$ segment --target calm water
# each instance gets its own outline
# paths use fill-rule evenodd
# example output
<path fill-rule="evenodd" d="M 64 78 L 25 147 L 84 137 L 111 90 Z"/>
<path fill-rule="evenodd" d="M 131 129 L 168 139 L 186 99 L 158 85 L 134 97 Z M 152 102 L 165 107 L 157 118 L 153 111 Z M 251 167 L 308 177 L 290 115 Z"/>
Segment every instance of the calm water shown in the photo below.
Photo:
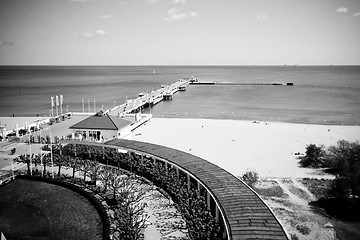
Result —
<path fill-rule="evenodd" d="M 295 86 L 188 86 L 187 91 L 177 93 L 171 101 L 160 103 L 150 110 L 155 117 L 202 118 L 225 119 L 242 119 L 310 123 L 342 124 L 360 124 L 360 66 L 311 66 L 307 67 L 249 66 L 162 66 L 76 67 L 9 67 L 1 66 L 0 71 L 0 86 L 1 90 L 0 105 L 0 116 L 22 116 L 49 115 L 50 106 L 50 97 L 62 94 L 64 98 L 63 112 L 70 111 L 82 111 L 82 98 L 85 102 L 85 110 L 88 110 L 88 101 L 93 112 L 95 98 L 97 111 L 103 105 L 105 109 L 112 107 L 114 103 L 119 104 L 125 102 L 126 98 L 135 98 L 139 92 L 145 91 L 157 88 L 163 84 L 168 84 L 186 75 L 194 75 L 204 81 L 259 82 L 263 83 L 282 82 L 293 82 Z M 152 74 L 155 68 L 157 74 Z"/>

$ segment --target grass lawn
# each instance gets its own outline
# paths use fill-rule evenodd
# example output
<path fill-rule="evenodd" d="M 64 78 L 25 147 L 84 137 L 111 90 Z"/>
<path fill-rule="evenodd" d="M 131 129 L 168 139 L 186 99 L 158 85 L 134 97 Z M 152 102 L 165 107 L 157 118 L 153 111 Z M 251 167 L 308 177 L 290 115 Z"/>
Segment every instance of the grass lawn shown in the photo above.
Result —
<path fill-rule="evenodd" d="M 15 239 L 38 239 L 42 240 L 49 239 L 95 239 L 101 239 L 102 229 L 102 224 L 101 219 L 96 210 L 90 202 L 79 194 L 63 187 L 47 183 L 22 179 L 18 179 L 8 184 L 0 187 L 0 231 L 4 232 L 5 236 L 8 240 Z"/>

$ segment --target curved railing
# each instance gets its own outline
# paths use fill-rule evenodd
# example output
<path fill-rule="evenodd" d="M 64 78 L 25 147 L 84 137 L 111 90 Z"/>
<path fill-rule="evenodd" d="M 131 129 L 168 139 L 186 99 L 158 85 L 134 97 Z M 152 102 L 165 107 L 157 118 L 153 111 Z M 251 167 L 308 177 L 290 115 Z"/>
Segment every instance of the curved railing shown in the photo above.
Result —
<path fill-rule="evenodd" d="M 207 204 L 220 227 L 222 238 L 230 240 L 243 239 L 288 239 L 286 232 L 271 210 L 255 192 L 246 184 L 228 172 L 214 164 L 193 155 L 174 149 L 159 145 L 136 141 L 118 139 L 107 142 L 106 145 L 86 142 L 70 142 L 74 144 L 94 145 L 96 146 L 122 149 L 136 154 L 142 157 L 146 156 L 163 163 L 166 169 L 171 166 L 187 176 L 188 184 L 196 182 L 198 190 L 205 189 L 206 193 Z"/>

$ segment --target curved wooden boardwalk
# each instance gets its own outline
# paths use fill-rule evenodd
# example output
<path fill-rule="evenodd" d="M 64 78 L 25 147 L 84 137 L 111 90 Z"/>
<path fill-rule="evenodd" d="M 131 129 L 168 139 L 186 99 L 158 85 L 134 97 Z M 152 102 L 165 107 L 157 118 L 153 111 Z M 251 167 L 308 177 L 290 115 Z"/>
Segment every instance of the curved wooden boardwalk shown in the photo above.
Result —
<path fill-rule="evenodd" d="M 170 163 L 191 174 L 198 181 L 210 191 L 212 196 L 219 205 L 219 211 L 225 221 L 227 236 L 230 240 L 251 239 L 288 239 L 284 229 L 265 203 L 250 188 L 237 178 L 228 172 L 218 166 L 198 157 L 192 155 L 178 150 L 162 146 L 148 143 L 121 139 L 117 139 L 105 143 L 110 146 L 117 147 L 143 154 L 150 154 L 160 159 L 163 159 Z"/>

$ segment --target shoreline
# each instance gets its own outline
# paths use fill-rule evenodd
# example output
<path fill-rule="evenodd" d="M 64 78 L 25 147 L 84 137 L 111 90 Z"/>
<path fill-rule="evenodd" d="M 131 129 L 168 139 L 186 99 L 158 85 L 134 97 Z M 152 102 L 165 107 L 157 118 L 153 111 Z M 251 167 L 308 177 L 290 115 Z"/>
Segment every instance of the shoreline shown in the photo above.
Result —
<path fill-rule="evenodd" d="M 166 116 L 153 116 L 153 119 L 168 119 L 191 120 L 206 120 L 215 121 L 213 120 L 220 121 L 230 121 L 249 122 L 254 121 L 272 123 L 296 124 L 308 125 L 325 126 L 340 126 L 355 127 L 359 127 L 359 124 L 347 124 L 337 122 L 323 121 L 326 122 L 322 124 L 314 122 L 289 121 L 264 120 L 260 118 L 256 119 L 256 118 L 243 119 L 221 118 L 204 118 L 198 117 L 200 118 L 192 117 L 173 117 L 170 115 Z M 8 129 L 6 130 L 15 129 L 15 123 L 20 127 L 25 125 L 25 121 L 28 124 L 34 123 L 39 120 L 46 120 L 52 117 L 46 116 L 13 116 L 15 117 L 9 116 L 0 116 L 0 125 Z M 8 128 L 6 127 L 10 125 L 8 124 L 11 123 L 11 127 L 13 124 L 13 127 Z M 87 116 L 87 113 L 83 114 Z"/>
<path fill-rule="evenodd" d="M 195 155 L 213 163 L 238 177 L 248 170 L 256 170 L 260 177 L 287 177 L 302 178 L 306 177 L 331 178 L 331 175 L 326 175 L 317 170 L 298 167 L 298 155 L 294 153 L 304 153 L 306 145 L 311 143 L 328 147 L 335 144 L 339 140 L 344 139 L 350 141 L 360 141 L 360 126 L 336 125 L 323 125 L 266 121 L 219 119 L 181 118 L 158 118 L 154 117 L 125 138 L 157 144 L 177 149 Z M 63 136 L 69 131 L 68 127 L 81 119 L 75 117 L 59 125 L 55 124 L 52 128 L 53 135 Z M 30 118 L 14 117 L 8 117 L 7 119 L 14 128 L 16 123 L 23 122 Z M 5 119 L 0 117 L 0 122 L 4 123 Z"/>
<path fill-rule="evenodd" d="M 272 118 L 268 119 L 269 118 L 259 117 L 261 118 L 252 117 L 239 119 L 233 118 L 219 118 L 213 117 L 215 118 L 207 117 L 209 118 L 203 117 L 188 117 L 190 116 L 182 117 L 175 117 L 169 114 L 170 115 L 163 115 L 159 116 L 153 115 L 153 118 L 158 119 L 156 118 L 165 119 L 188 119 L 193 120 L 191 119 L 198 120 L 221 120 L 228 121 L 226 120 L 233 121 L 246 121 L 244 122 L 255 121 L 273 123 L 297 124 L 309 125 L 330 126 L 360 126 L 355 120 L 350 121 L 346 121 L 352 123 L 347 123 L 336 121 L 328 121 L 324 120 L 312 121 L 300 121 L 296 120 L 290 121 L 292 120 L 280 121 L 282 120 L 277 121 Z"/>
<path fill-rule="evenodd" d="M 350 141 L 360 141 L 360 126 L 323 125 L 258 121 L 256 124 L 254 121 L 242 120 L 227 120 L 168 118 L 152 118 L 146 125 L 134 131 L 129 139 L 148 142 L 174 148 L 200 157 L 215 164 L 236 176 L 239 176 L 248 170 L 254 170 L 258 172 L 260 177 L 271 177 L 284 178 L 288 177 L 297 178 L 334 178 L 330 175 L 324 174 L 317 170 L 301 168 L 298 165 L 299 158 L 295 153 L 304 153 L 306 145 L 313 143 L 319 145 L 321 144 L 327 147 L 335 145 L 338 140 L 344 139 Z"/>

